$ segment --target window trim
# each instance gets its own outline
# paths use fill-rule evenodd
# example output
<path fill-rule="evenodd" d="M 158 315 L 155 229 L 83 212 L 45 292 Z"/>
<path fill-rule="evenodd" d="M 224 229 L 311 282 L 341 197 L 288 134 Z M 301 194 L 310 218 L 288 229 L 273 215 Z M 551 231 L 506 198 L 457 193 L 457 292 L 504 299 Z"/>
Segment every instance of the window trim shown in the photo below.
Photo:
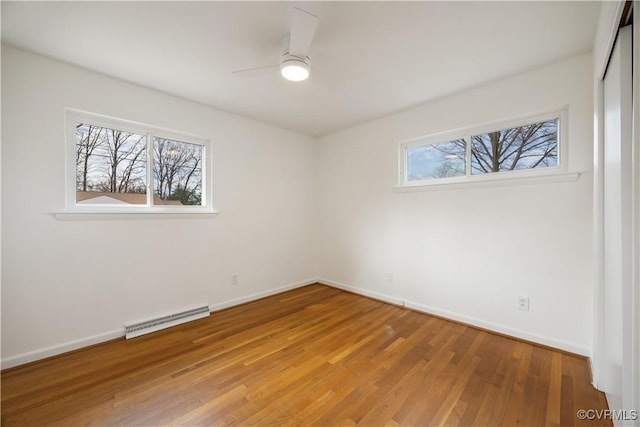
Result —
<path fill-rule="evenodd" d="M 65 112 L 65 146 L 66 150 L 65 161 L 65 213 L 72 214 L 155 214 L 184 214 L 188 215 L 199 214 L 217 214 L 212 203 L 212 167 L 211 144 L 209 139 L 195 135 L 145 124 L 69 108 Z M 147 205 L 80 205 L 76 203 L 76 140 L 75 127 L 76 123 L 83 123 L 146 135 L 147 139 L 147 149 L 146 153 L 147 165 Z M 202 179 L 202 206 L 190 206 L 152 205 L 153 191 L 153 167 L 151 149 L 154 137 L 165 138 L 203 146 Z"/>
<path fill-rule="evenodd" d="M 568 171 L 568 107 L 564 107 L 551 110 L 545 112 L 530 114 L 473 126 L 406 139 L 399 142 L 398 147 L 398 188 L 427 187 L 469 183 L 497 181 L 560 175 L 566 175 Z M 546 121 L 552 119 L 558 119 L 557 166 L 539 168 L 515 170 L 473 175 L 471 171 L 471 136 L 513 128 Z M 432 145 L 453 140 L 462 139 L 467 140 L 465 155 L 465 175 L 463 176 L 413 181 L 407 179 L 407 169 L 408 149 L 419 146 Z"/>

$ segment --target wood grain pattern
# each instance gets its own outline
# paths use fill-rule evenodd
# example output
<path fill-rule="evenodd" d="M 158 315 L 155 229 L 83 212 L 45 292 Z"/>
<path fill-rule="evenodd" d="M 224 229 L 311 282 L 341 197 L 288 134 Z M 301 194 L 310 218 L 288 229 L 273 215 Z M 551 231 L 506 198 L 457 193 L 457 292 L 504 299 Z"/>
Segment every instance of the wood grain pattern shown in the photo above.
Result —
<path fill-rule="evenodd" d="M 584 358 L 523 342 L 316 284 L 217 312 L 210 317 L 128 341 L 123 338 L 2 372 L 2 426 L 158 425 L 257 426 L 313 425 L 324 426 L 536 426 L 611 425 L 610 421 L 582 421 L 575 416 L 578 409 L 607 409 L 605 396 L 591 387 L 587 362 Z"/>

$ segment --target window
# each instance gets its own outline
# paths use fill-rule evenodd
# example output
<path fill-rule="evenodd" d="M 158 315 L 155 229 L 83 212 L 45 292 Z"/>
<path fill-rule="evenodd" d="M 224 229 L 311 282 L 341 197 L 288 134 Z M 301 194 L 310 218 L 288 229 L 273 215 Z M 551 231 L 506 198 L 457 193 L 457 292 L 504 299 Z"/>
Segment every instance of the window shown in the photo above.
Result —
<path fill-rule="evenodd" d="M 414 139 L 400 143 L 400 186 L 429 185 L 442 183 L 484 181 L 499 178 L 532 176 L 562 172 L 566 161 L 561 164 L 564 147 L 561 135 L 562 126 L 566 112 L 562 111 L 529 118 Z"/>
<path fill-rule="evenodd" d="M 204 139 L 132 122 L 71 110 L 67 110 L 67 147 L 68 153 L 67 210 L 77 212 L 120 213 L 146 212 L 169 213 L 212 213 L 211 199 L 207 192 L 210 187 L 207 181 L 210 172 L 209 143 Z"/>

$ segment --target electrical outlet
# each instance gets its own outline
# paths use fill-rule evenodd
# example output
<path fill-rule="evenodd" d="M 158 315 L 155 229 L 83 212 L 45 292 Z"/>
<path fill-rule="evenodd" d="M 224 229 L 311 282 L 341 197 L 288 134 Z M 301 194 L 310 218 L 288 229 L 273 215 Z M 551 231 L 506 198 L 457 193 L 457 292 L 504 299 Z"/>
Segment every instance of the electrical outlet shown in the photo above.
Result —
<path fill-rule="evenodd" d="M 239 274 L 235 273 L 231 275 L 231 280 L 230 278 L 231 285 L 237 285 L 238 283 L 238 275 Z"/>
<path fill-rule="evenodd" d="M 520 310 L 525 311 L 529 311 L 529 297 L 525 296 L 519 296 L 518 299 L 518 304 L 517 308 Z"/>

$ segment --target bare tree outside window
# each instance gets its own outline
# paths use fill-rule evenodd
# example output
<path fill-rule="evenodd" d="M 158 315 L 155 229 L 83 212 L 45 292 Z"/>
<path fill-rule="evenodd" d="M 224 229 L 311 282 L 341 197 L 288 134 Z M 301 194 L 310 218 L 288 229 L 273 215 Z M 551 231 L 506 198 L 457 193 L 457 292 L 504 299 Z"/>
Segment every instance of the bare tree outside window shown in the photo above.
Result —
<path fill-rule="evenodd" d="M 67 114 L 67 190 L 66 207 L 69 212 L 154 214 L 164 213 L 193 214 L 210 214 L 215 212 L 211 203 L 210 187 L 206 184 L 211 162 L 208 139 L 140 123 L 69 109 Z"/>
<path fill-rule="evenodd" d="M 490 133 L 472 136 L 471 155 L 471 166 L 472 174 L 479 174 L 495 172 L 557 166 L 558 130 L 558 119 L 546 121 Z"/>
<path fill-rule="evenodd" d="M 147 172 L 147 135 L 87 124 L 76 123 L 76 187 L 77 201 L 83 203 L 103 204 L 107 203 L 146 204 Z M 154 199 L 154 203 L 171 200 L 173 205 L 202 205 L 202 170 L 203 146 L 164 138 L 153 137 L 153 176 L 154 192 L 158 199 Z M 126 194 L 139 196 L 122 196 Z"/>
<path fill-rule="evenodd" d="M 406 177 L 408 182 L 472 175 L 479 175 L 492 173 L 558 166 L 558 118 L 497 131 L 472 135 L 433 144 L 407 146 L 406 152 L 407 172 Z M 466 162 L 467 152 L 471 158 Z"/>
<path fill-rule="evenodd" d="M 153 138 L 153 166 L 154 192 L 163 200 L 178 200 L 184 205 L 202 205 L 202 169 L 203 149 L 202 145 L 193 144 L 162 138 Z"/>
<path fill-rule="evenodd" d="M 91 162 L 93 153 L 98 146 L 103 142 L 104 135 L 102 135 L 104 128 L 89 125 L 77 124 L 76 129 L 77 144 L 76 145 L 76 184 L 77 190 L 85 192 L 89 190 L 88 185 L 90 173 L 90 165 L 94 166 Z"/>
<path fill-rule="evenodd" d="M 87 124 L 80 123 L 76 125 L 76 192 L 100 193 L 103 195 L 111 193 L 134 194 L 146 194 L 146 135 L 129 132 Z M 135 200 L 129 200 L 128 203 L 141 204 L 146 203 L 146 198 L 141 197 Z"/>
<path fill-rule="evenodd" d="M 546 121 L 508 129 L 471 136 L 471 174 L 475 175 L 479 174 L 557 166 L 558 132 L 558 119 L 553 119 Z M 466 141 L 462 139 L 457 139 L 446 145 L 439 144 L 434 146 L 446 156 L 463 156 L 466 150 Z"/>

